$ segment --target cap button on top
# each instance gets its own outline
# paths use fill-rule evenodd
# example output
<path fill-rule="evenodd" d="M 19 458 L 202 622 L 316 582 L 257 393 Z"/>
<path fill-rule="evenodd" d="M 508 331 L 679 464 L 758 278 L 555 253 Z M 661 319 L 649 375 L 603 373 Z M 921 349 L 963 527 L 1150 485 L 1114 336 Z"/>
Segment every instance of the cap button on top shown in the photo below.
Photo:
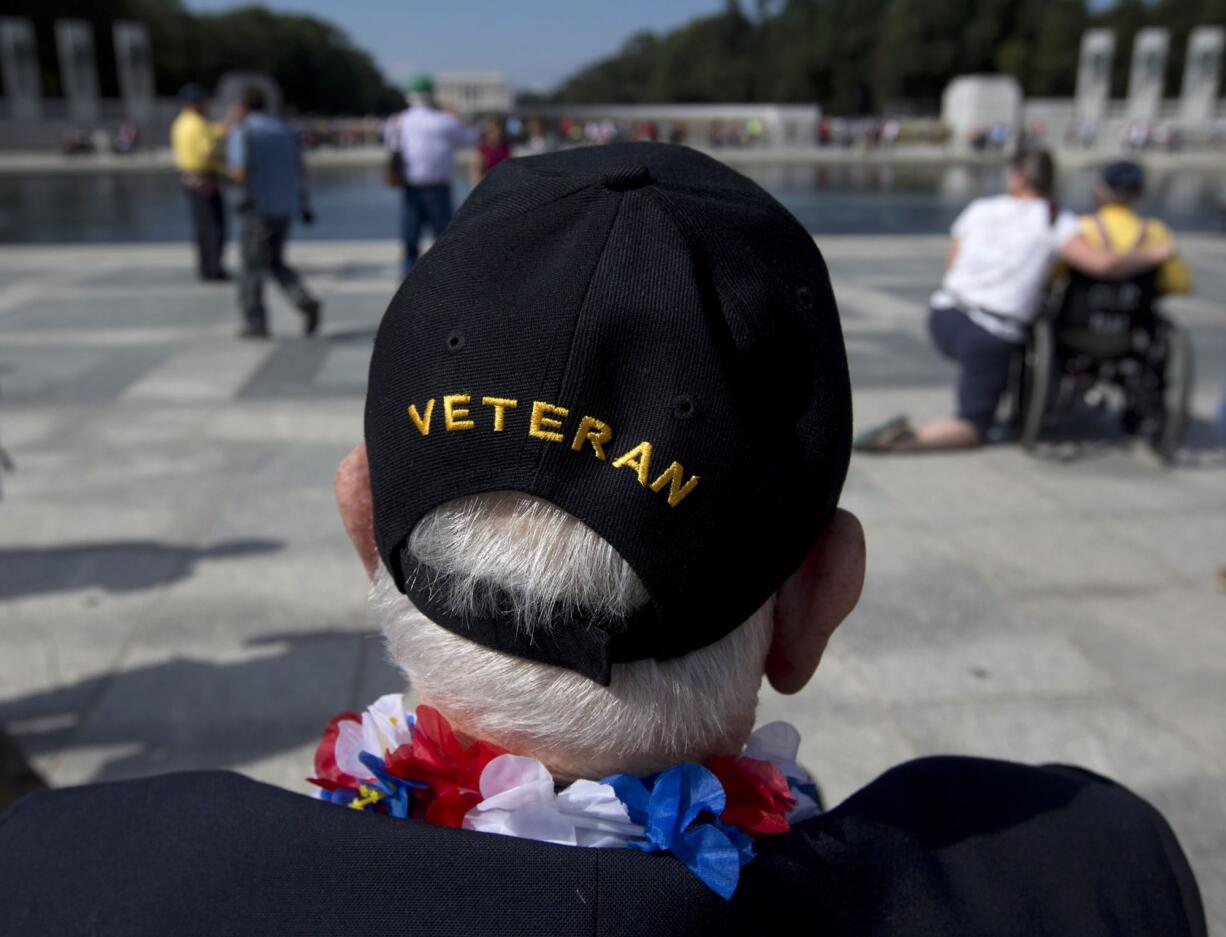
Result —
<path fill-rule="evenodd" d="M 617 191 L 622 191 L 638 188 L 649 184 L 652 180 L 649 170 L 645 166 L 636 164 L 627 164 L 618 166 L 610 166 L 599 173 L 598 184 L 605 188 Z"/>

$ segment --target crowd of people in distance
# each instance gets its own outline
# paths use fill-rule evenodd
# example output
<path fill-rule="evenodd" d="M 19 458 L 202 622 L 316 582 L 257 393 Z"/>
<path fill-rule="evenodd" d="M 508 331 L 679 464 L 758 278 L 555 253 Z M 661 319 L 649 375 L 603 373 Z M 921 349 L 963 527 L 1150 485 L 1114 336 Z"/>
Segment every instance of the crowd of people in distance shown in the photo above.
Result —
<path fill-rule="evenodd" d="M 1144 121 L 1132 121 L 1119 130 L 1118 142 L 1127 149 L 1137 152 L 1153 151 L 1176 152 L 1184 147 L 1185 141 L 1178 126 L 1162 122 Z M 1088 149 L 1095 147 L 1106 136 L 1102 127 L 1092 119 L 1068 125 L 1065 134 L 1064 144 Z M 1226 141 L 1226 120 L 1212 119 L 1202 130 L 1205 140 L 1214 146 Z"/>
<path fill-rule="evenodd" d="M 128 120 L 120 123 L 113 134 L 100 127 L 93 128 L 83 127 L 72 128 L 62 133 L 60 145 L 61 152 L 70 156 L 86 154 L 111 153 L 117 155 L 129 155 L 137 152 L 142 144 L 140 129 L 136 122 Z"/>
<path fill-rule="evenodd" d="M 1011 137 L 1008 125 L 1000 122 L 984 127 L 972 128 L 968 134 L 968 144 L 973 151 L 978 153 L 1003 151 L 1009 142 Z"/>

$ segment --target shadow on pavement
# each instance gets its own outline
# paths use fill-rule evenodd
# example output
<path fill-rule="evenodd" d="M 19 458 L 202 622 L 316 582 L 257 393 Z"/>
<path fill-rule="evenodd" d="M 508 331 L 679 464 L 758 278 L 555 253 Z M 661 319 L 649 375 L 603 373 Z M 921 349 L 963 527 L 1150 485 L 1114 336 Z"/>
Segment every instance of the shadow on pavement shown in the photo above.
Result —
<path fill-rule="evenodd" d="M 221 542 L 205 547 L 141 540 L 67 544 L 48 547 L 18 547 L 0 548 L 0 599 L 10 599 L 45 593 L 97 586 L 109 592 L 128 592 L 141 590 L 187 578 L 198 561 L 217 558 L 228 558 L 273 552 L 284 548 L 282 541 L 266 539 L 240 539 Z"/>
<path fill-rule="evenodd" d="M 1146 448 L 1143 441 L 1120 431 L 1116 418 L 1110 415 L 1086 412 L 1063 416 L 1047 425 L 1034 454 L 1037 458 L 1054 462 L 1072 462 L 1104 457 L 1116 453 L 1128 453 L 1137 448 Z M 1191 416 L 1182 440 L 1175 453 L 1171 464 L 1178 468 L 1219 468 L 1226 465 L 1226 443 L 1217 424 L 1209 420 Z"/>
<path fill-rule="evenodd" d="M 46 786 L 42 779 L 28 764 L 23 751 L 4 732 L 0 730 L 0 814 L 4 811 L 9 805 L 22 797 Z"/>
<path fill-rule="evenodd" d="M 1194 417 L 1189 420 L 1189 424 L 1176 459 L 1176 464 L 1182 467 L 1207 467 L 1218 468 L 1226 466 L 1226 438 L 1220 425 L 1215 421 Z"/>
<path fill-rule="evenodd" d="M 327 342 L 335 343 L 373 344 L 377 329 L 373 327 L 357 327 L 327 332 L 322 336 Z"/>
<path fill-rule="evenodd" d="M 0 722 L 30 756 L 71 756 L 74 750 L 88 749 L 88 757 L 99 761 L 94 771 L 82 770 L 91 781 L 114 780 L 169 771 L 231 767 L 264 759 L 318 741 L 330 716 L 345 710 L 363 708 L 383 693 L 406 690 L 407 684 L 400 671 L 386 660 L 382 639 L 374 634 L 328 629 L 320 632 L 267 634 L 245 641 L 253 656 L 231 664 L 183 657 L 89 678 L 49 690 L 0 701 Z M 301 767 L 303 779 L 312 772 L 311 754 L 305 754 Z"/>

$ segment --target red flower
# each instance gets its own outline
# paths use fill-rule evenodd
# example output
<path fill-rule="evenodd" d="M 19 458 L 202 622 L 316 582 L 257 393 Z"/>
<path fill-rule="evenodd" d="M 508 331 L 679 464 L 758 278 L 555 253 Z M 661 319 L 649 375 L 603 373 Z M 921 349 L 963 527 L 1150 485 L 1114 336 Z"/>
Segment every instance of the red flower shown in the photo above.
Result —
<path fill-rule="evenodd" d="M 703 763 L 718 778 L 726 793 L 726 807 L 719 819 L 723 822 L 740 829 L 751 836 L 757 837 L 786 832 L 791 828 L 785 816 L 795 807 L 795 799 L 791 793 L 786 779 L 777 768 L 768 762 L 746 757 L 732 756 L 714 756 Z"/>
<path fill-rule="evenodd" d="M 346 721 L 361 723 L 361 715 L 348 711 L 337 714 L 330 719 L 315 754 L 315 777 L 307 779 L 312 783 L 331 791 L 341 787 L 357 789 L 359 785 L 359 780 L 342 771 L 337 764 L 335 756 L 335 749 L 340 723 Z"/>
<path fill-rule="evenodd" d="M 414 817 L 435 824 L 460 828 L 465 814 L 483 799 L 479 790 L 480 775 L 485 767 L 492 759 L 507 752 L 486 742 L 477 742 L 465 747 L 455 735 L 446 719 L 432 707 L 422 705 L 417 708 L 411 743 L 399 747 L 387 755 L 388 771 L 397 777 L 426 784 L 429 788 L 414 796 Z"/>

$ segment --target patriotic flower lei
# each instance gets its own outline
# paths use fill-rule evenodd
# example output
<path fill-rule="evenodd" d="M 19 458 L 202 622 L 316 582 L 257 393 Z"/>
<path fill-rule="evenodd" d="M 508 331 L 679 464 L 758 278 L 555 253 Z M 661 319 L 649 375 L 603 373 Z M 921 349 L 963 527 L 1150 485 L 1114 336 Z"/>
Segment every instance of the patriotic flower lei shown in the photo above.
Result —
<path fill-rule="evenodd" d="M 315 754 L 315 776 L 307 780 L 318 786 L 320 799 L 352 808 L 441 825 L 574 846 L 634 848 L 646 852 L 671 852 L 717 894 L 729 899 L 737 887 L 740 868 L 754 858 L 753 839 L 789 831 L 791 824 L 817 815 L 816 789 L 808 773 L 795 762 L 800 733 L 788 723 L 773 722 L 754 732 L 741 755 L 709 757 L 702 765 L 684 762 L 645 779 L 621 773 L 598 781 L 578 780 L 559 790 L 551 774 L 539 760 L 516 755 L 483 741 L 463 745 L 440 712 L 420 705 L 414 715 L 407 713 L 400 693 L 381 697 L 363 713 L 343 712 L 331 719 Z"/>

